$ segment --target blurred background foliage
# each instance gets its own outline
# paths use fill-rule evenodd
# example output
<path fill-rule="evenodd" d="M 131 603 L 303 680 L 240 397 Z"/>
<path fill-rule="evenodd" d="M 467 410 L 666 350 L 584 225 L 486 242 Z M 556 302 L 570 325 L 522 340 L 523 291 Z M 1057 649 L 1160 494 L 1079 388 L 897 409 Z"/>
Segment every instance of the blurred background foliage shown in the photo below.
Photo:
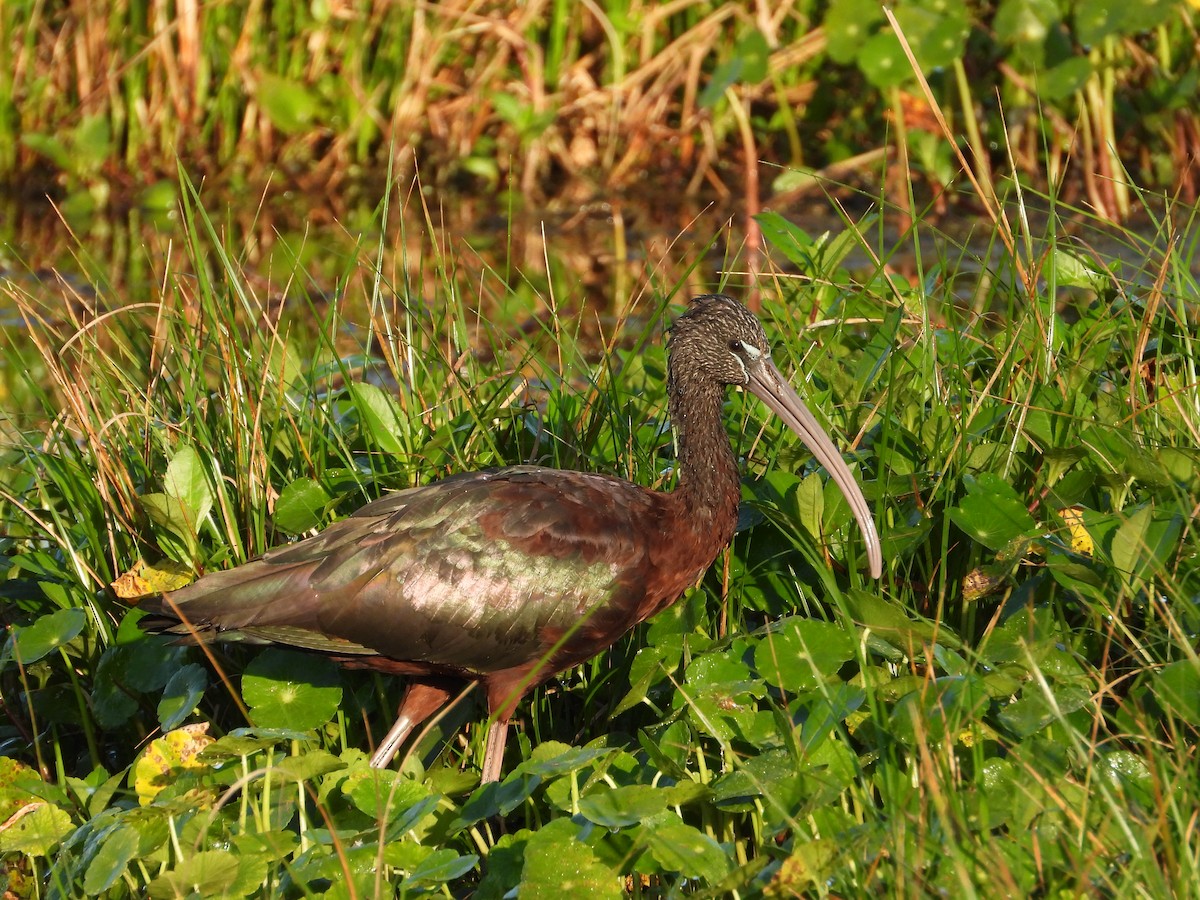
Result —
<path fill-rule="evenodd" d="M 1197 191 L 1197 3 L 1193 0 L 1001 0 L 900 0 L 893 6 L 897 32 L 875 0 L 793 0 L 781 3 L 621 0 L 588 3 L 461 0 L 432 4 L 322 0 L 306 3 L 43 0 L 8 0 L 0 11 L 0 185 L 38 197 L 47 190 L 79 207 L 174 202 L 159 180 L 173 181 L 178 158 L 193 176 L 235 192 L 267 182 L 340 200 L 376 195 L 389 168 L 402 176 L 420 163 L 425 184 L 476 191 L 511 186 L 524 199 L 562 198 L 571 203 L 630 191 L 650 178 L 664 197 L 753 190 L 738 181 L 748 159 L 784 167 L 772 187 L 781 193 L 803 187 L 812 170 L 854 171 L 888 153 L 899 154 L 937 190 L 956 181 L 953 146 L 940 138 L 942 114 L 986 183 L 993 164 L 1046 185 L 1086 198 L 1104 218 L 1121 219 L 1131 212 L 1130 183 L 1194 199 Z M 926 94 L 906 56 L 906 43 L 928 83 Z M 906 186 L 895 183 L 889 193 L 903 207 Z"/>

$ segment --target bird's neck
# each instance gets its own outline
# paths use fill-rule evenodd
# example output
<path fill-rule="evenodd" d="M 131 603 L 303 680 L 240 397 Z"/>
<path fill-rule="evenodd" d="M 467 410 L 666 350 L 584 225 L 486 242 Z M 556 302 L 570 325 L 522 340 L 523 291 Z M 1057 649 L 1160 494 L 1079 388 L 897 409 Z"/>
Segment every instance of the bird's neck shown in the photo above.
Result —
<path fill-rule="evenodd" d="M 724 390 L 716 386 L 691 386 L 681 391 L 678 385 L 672 385 L 669 391 L 669 412 L 675 434 L 678 469 L 678 482 L 675 493 L 697 528 L 715 528 L 718 533 L 714 535 L 723 545 L 731 538 L 737 519 L 737 510 L 740 497 L 740 480 L 735 457 L 722 421 Z"/>

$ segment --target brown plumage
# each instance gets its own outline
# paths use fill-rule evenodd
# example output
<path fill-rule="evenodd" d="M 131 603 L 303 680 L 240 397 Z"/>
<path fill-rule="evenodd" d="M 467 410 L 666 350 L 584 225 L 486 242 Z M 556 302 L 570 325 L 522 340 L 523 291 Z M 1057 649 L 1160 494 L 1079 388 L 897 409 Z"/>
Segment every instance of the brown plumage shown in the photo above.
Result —
<path fill-rule="evenodd" d="M 523 695 L 553 675 L 601 652 L 636 624 L 667 607 L 700 577 L 735 533 L 740 488 L 736 462 L 720 417 L 726 386 L 739 384 L 759 396 L 811 449 L 844 491 L 866 538 L 872 576 L 881 574 L 880 546 L 865 500 L 833 445 L 771 362 L 766 334 L 752 314 L 729 297 L 711 295 L 697 298 L 670 330 L 668 371 L 669 412 L 676 432 L 678 486 L 663 494 L 609 476 L 526 466 L 464 474 L 381 498 L 309 539 L 279 548 L 243 566 L 205 576 L 194 584 L 142 605 L 179 621 L 165 630 L 194 639 L 218 637 L 284 644 L 326 653 L 345 665 L 405 675 L 409 682 L 396 722 L 372 758 L 372 765 L 386 766 L 415 727 L 448 701 L 463 678 L 483 685 L 491 718 L 483 770 L 484 781 L 499 778 L 509 718 Z"/>

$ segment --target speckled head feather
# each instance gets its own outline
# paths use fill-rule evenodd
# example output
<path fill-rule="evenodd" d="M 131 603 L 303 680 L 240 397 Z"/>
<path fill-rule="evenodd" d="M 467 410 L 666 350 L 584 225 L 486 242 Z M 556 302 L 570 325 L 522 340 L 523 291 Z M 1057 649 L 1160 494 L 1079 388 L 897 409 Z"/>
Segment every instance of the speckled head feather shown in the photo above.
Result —
<path fill-rule="evenodd" d="M 687 311 L 678 317 L 671 327 L 668 338 L 668 350 L 672 357 L 687 360 L 688 364 L 673 367 L 673 382 L 678 380 L 681 372 L 697 380 L 709 380 L 715 385 L 744 385 L 748 382 L 747 361 L 769 356 L 770 348 L 764 329 L 756 317 L 743 305 L 729 296 L 715 294 L 694 297 Z M 676 385 L 677 389 L 689 389 L 692 385 L 685 383 Z"/>

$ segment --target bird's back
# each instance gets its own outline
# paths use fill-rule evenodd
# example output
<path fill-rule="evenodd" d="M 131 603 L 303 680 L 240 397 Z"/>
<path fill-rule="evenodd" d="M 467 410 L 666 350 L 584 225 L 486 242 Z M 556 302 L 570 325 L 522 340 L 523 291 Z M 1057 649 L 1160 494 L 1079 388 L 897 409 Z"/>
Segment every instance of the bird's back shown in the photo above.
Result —
<path fill-rule="evenodd" d="M 707 567 L 728 536 L 687 528 L 670 496 L 604 476 L 536 467 L 516 467 L 464 475 L 383 497 L 313 537 L 277 549 L 242 567 L 209 575 L 148 605 L 150 610 L 184 618 L 196 631 L 224 633 L 224 637 L 283 643 L 360 659 L 367 666 L 377 654 L 398 665 L 385 666 L 395 671 L 483 674 L 516 667 L 550 654 L 556 671 L 611 644 L 621 633 L 671 601 Z M 188 624 L 170 629 L 187 635 Z"/>

